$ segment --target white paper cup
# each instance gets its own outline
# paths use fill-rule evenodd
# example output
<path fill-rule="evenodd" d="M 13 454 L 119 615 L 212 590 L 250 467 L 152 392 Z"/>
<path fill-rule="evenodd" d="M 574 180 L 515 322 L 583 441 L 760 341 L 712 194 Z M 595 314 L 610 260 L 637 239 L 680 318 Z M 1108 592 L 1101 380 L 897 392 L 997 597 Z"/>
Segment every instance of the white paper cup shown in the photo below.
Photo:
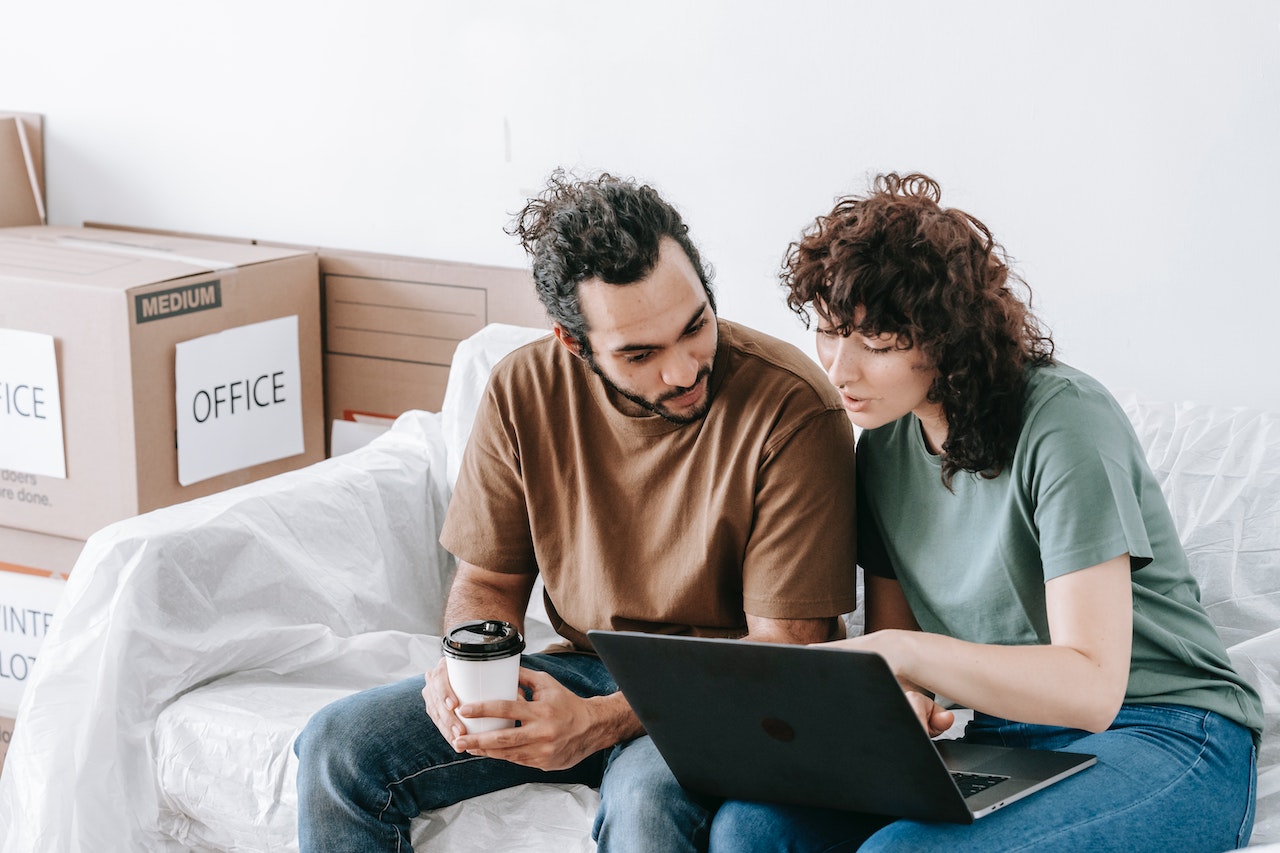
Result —
<path fill-rule="evenodd" d="M 462 704 L 492 700 L 514 700 L 518 697 L 520 656 L 525 647 L 523 637 L 511 624 L 500 620 L 481 620 L 458 624 L 451 628 L 442 639 L 442 648 L 452 689 Z M 477 733 L 515 726 L 515 721 L 503 718 L 471 718 L 459 714 L 469 732 Z"/>

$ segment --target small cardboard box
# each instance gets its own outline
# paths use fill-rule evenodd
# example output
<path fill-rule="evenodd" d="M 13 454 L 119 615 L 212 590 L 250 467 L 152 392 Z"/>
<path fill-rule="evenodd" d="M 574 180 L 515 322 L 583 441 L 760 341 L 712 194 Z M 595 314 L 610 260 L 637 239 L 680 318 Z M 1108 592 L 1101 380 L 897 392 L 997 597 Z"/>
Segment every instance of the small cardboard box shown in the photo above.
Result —
<path fill-rule="evenodd" d="M 65 590 L 66 580 L 59 577 L 43 576 L 37 572 L 21 572 L 0 570 L 0 711 L 17 709 L 37 661 L 39 650 L 52 624 L 55 612 Z"/>
<path fill-rule="evenodd" d="M 317 258 L 313 252 L 100 229 L 33 227 L 0 230 L 0 459 L 0 524 L 82 541 L 108 523 L 313 463 L 325 457 Z M 44 385 L 23 377 L 25 368 L 47 364 L 26 345 L 48 345 L 50 351 Z M 284 367 L 241 364 L 245 358 L 277 356 Z M 280 442 L 276 413 L 286 415 L 287 441 Z M 207 444 L 210 429 L 227 439 Z M 60 417 L 62 441 L 50 423 Z"/>
<path fill-rule="evenodd" d="M 8 713 L 5 743 L 0 746 L 0 755 L 7 747 L 7 735 L 12 733 L 12 720 L 32 673 L 40 648 L 52 623 L 56 608 L 65 590 L 65 581 L 84 546 L 84 542 L 0 526 L 0 716 Z"/>
<path fill-rule="evenodd" d="M 43 159 L 43 123 L 41 115 L 0 111 L 0 227 L 39 225 L 45 223 L 45 209 Z"/>
<path fill-rule="evenodd" d="M 326 410 L 329 421 L 352 420 L 370 416 L 389 420 L 410 409 L 439 412 L 453 355 L 458 343 L 491 322 L 544 327 L 548 322 L 527 270 L 385 255 L 318 249 L 325 310 L 325 374 Z"/>

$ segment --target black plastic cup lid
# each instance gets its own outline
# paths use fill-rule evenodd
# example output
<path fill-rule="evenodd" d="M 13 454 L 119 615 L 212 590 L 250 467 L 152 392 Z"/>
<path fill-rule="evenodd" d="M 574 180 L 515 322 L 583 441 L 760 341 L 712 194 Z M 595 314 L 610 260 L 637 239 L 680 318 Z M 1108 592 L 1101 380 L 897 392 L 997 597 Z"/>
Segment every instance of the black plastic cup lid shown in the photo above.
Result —
<path fill-rule="evenodd" d="M 499 620 L 478 620 L 454 625 L 442 639 L 443 652 L 452 657 L 464 660 L 488 660 L 506 658 L 518 654 L 525 649 L 524 637 L 510 623 Z"/>

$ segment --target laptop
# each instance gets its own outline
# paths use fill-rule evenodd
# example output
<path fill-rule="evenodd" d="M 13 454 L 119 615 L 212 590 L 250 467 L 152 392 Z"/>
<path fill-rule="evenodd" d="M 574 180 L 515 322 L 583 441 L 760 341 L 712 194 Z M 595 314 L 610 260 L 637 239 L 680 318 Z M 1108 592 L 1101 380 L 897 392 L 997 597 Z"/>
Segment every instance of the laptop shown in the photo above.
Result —
<path fill-rule="evenodd" d="M 689 790 L 717 797 L 815 806 L 923 820 L 968 823 L 1096 763 L 1096 756 L 1071 752 L 1007 748 L 929 739 L 883 657 L 871 652 L 721 639 L 592 630 L 587 635 L 679 782 Z"/>

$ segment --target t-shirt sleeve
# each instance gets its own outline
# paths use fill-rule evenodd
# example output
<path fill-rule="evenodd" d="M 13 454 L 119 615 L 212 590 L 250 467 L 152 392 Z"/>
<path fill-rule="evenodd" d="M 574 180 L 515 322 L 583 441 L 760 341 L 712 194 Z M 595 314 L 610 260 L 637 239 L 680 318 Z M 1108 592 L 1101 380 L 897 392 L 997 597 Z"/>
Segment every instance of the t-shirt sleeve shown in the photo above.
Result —
<path fill-rule="evenodd" d="M 822 410 L 769 450 L 760 467 L 754 522 L 743 564 L 743 600 L 746 613 L 766 618 L 785 619 L 833 616 L 853 610 L 856 605 L 855 510 L 855 460 L 852 428 L 842 410 Z"/>
<path fill-rule="evenodd" d="M 1030 494 L 1045 580 L 1105 562 L 1128 552 L 1133 571 L 1151 563 L 1153 551 L 1142 513 L 1142 491 L 1157 486 L 1143 474 L 1148 470 L 1141 448 L 1123 411 L 1105 391 L 1073 383 L 1059 390 L 1032 413 L 1032 436 L 1025 468 L 1020 473 Z"/>
<path fill-rule="evenodd" d="M 537 568 L 526 501 L 518 442 L 512 428 L 504 416 L 500 390 L 491 379 L 481 402 L 465 451 L 440 536 L 441 546 L 460 559 L 489 570 L 514 573 L 536 572 Z"/>

